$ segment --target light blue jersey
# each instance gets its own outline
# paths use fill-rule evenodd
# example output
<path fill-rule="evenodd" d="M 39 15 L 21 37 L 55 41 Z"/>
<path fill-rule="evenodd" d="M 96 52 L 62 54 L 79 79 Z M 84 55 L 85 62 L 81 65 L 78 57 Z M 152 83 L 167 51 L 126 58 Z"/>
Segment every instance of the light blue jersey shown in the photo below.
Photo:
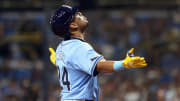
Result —
<path fill-rule="evenodd" d="M 82 40 L 74 38 L 66 41 L 62 41 L 57 48 L 56 53 L 56 57 L 55 55 L 56 61 L 56 65 L 58 66 L 59 78 L 60 83 L 62 88 L 63 88 L 61 92 L 61 99 L 65 100 L 76 99 L 96 100 L 98 99 L 99 91 L 97 75 L 97 73 L 95 70 L 96 65 L 99 60 L 103 58 L 103 56 L 102 56 L 95 51 L 90 45 Z"/>

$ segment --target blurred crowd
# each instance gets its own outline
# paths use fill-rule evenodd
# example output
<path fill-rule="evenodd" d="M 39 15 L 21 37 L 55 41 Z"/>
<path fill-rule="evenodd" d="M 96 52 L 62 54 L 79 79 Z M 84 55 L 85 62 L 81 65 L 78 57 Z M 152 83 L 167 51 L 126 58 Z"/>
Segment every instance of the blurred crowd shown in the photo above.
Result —
<path fill-rule="evenodd" d="M 0 101 L 36 101 L 43 98 L 42 89 L 42 69 L 44 64 L 43 57 L 43 45 L 42 47 L 43 41 L 43 34 L 42 25 L 45 23 L 42 15 L 36 13 L 32 15 L 32 13 L 18 13 L 11 12 L 7 13 L 2 13 L 0 17 L 0 83 Z"/>
<path fill-rule="evenodd" d="M 126 10 L 119 11 L 121 10 L 104 11 L 100 10 L 98 11 L 87 11 L 85 14 L 89 21 L 89 26 L 86 35 L 86 40 L 101 54 L 107 59 L 112 59 L 119 60 L 124 58 L 126 53 L 131 47 L 135 47 L 135 55 L 144 56 L 147 61 L 148 65 L 145 69 L 123 70 L 117 73 L 109 74 L 99 74 L 100 92 L 101 92 L 100 101 L 180 101 L 180 78 L 177 77 L 180 72 L 180 18 L 180 13 L 173 11 L 146 11 L 136 10 L 132 11 Z M 32 13 L 7 13 L 1 14 L 0 21 L 0 95 L 0 101 L 44 101 L 46 97 L 48 101 L 57 101 L 59 98 L 60 90 L 56 68 L 49 64 L 48 55 L 45 50 L 49 47 L 53 46 L 54 49 L 60 41 L 59 39 L 55 38 L 50 29 L 46 17 L 49 18 L 46 14 Z M 48 38 L 44 38 L 47 34 Z M 47 73 L 46 69 L 50 69 Z"/>
<path fill-rule="evenodd" d="M 116 74 L 111 74 L 101 75 L 99 81 L 101 85 L 101 101 L 180 101 L 180 79 L 178 74 L 180 73 L 180 36 L 180 22 L 179 13 L 175 11 L 173 12 L 154 11 L 138 10 L 131 11 L 127 10 L 123 11 L 114 11 L 107 12 L 96 11 L 96 13 L 92 12 L 87 13 L 90 22 L 89 27 L 87 34 L 90 42 L 100 53 L 104 55 L 106 59 L 114 59 L 119 60 L 124 58 L 128 50 L 133 47 L 135 48 L 135 55 L 144 56 L 148 64 L 146 68 L 142 69 L 128 70 L 123 70 Z M 90 16 L 94 14 L 95 16 Z"/>

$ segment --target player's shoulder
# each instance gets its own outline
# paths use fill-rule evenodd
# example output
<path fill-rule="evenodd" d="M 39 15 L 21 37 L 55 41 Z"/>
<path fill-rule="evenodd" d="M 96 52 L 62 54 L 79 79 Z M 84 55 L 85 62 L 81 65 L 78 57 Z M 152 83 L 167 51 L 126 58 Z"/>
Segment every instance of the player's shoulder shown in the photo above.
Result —
<path fill-rule="evenodd" d="M 67 42 L 62 44 L 67 44 L 67 43 L 71 44 L 74 48 L 83 49 L 92 49 L 92 46 L 90 44 L 83 40 L 78 38 L 72 38 L 71 40 L 67 41 L 65 41 Z"/>
<path fill-rule="evenodd" d="M 69 50 L 69 46 L 71 49 L 72 50 L 89 50 L 93 49 L 91 45 L 85 41 L 77 39 L 70 39 L 72 40 L 63 41 L 58 45 L 57 50 L 58 51 L 59 50 L 63 50 L 62 47 L 66 47 L 67 46 Z"/>
<path fill-rule="evenodd" d="M 77 49 L 82 49 L 85 50 L 83 49 L 88 50 L 93 49 L 91 45 L 88 43 L 84 41 L 81 41 L 79 45 L 78 46 L 79 48 Z"/>
<path fill-rule="evenodd" d="M 67 47 L 71 46 L 75 46 L 79 44 L 80 42 L 76 40 L 64 40 L 60 43 L 59 44 L 57 47 L 57 49 L 62 49 L 62 47 L 66 47 L 67 45 Z"/>

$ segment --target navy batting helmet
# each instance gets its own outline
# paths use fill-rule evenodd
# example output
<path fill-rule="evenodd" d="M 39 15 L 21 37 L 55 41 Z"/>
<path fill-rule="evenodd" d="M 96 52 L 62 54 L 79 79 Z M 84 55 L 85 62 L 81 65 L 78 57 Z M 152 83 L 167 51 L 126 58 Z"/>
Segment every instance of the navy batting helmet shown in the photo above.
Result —
<path fill-rule="evenodd" d="M 69 25 L 71 22 L 75 14 L 78 10 L 78 7 L 72 7 L 67 5 L 63 5 L 59 7 L 55 12 L 55 13 L 52 17 L 50 21 L 51 27 L 51 28 L 54 33 L 55 34 L 61 37 L 63 37 L 67 36 L 67 35 L 69 31 Z"/>

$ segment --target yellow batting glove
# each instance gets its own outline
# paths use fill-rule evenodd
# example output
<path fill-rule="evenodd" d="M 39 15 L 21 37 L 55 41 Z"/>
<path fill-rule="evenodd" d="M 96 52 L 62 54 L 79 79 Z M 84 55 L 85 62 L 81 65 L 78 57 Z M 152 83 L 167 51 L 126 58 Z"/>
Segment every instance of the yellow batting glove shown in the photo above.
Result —
<path fill-rule="evenodd" d="M 55 52 L 53 48 L 49 48 L 49 51 L 51 55 L 50 56 L 50 60 L 53 65 L 56 66 L 55 57 Z"/>
<path fill-rule="evenodd" d="M 134 48 L 133 48 L 126 54 L 126 58 L 123 60 L 122 65 L 126 68 L 141 68 L 147 66 L 146 62 L 144 58 L 145 57 L 134 56 L 133 52 L 134 50 Z"/>

